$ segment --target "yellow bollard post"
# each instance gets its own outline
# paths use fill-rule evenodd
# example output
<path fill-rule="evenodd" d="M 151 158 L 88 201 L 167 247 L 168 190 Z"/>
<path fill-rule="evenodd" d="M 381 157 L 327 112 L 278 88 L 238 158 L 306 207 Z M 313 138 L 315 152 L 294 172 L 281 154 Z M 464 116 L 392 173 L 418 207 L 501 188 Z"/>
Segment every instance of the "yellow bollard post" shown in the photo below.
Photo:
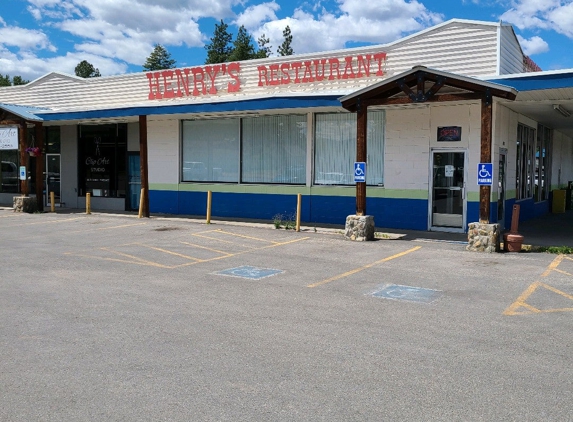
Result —
<path fill-rule="evenodd" d="M 211 222 L 211 218 L 212 198 L 212 191 L 208 191 L 207 194 L 207 209 L 206 224 L 210 224 Z"/>
<path fill-rule="evenodd" d="M 53 192 L 50 192 L 50 204 L 51 212 L 54 213 L 55 211 L 55 192 L 51 191 Z"/>
<path fill-rule="evenodd" d="M 301 219 L 301 209 L 302 195 L 299 193 L 297 196 L 297 204 L 296 223 L 296 231 L 299 232 L 300 232 Z"/>
<path fill-rule="evenodd" d="M 90 193 L 86 193 L 86 214 L 91 214 L 91 195 Z"/>
<path fill-rule="evenodd" d="M 139 209 L 138 218 L 143 218 L 144 199 L 145 189 L 146 188 L 141 188 L 140 197 Z"/>

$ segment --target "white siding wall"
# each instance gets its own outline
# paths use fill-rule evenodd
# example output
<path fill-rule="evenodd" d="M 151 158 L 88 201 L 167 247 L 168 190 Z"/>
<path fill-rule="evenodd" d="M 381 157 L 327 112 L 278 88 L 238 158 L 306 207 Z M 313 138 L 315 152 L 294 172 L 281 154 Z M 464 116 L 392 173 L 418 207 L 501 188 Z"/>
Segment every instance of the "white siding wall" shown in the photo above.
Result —
<path fill-rule="evenodd" d="M 573 181 L 573 140 L 559 132 L 555 131 L 553 135 L 553 149 L 552 172 L 551 189 L 566 188 L 568 181 Z"/>
<path fill-rule="evenodd" d="M 517 135 L 518 115 L 506 107 L 496 103 L 494 106 L 494 126 L 492 135 L 493 137 L 493 149 L 494 177 L 499 174 L 499 148 L 507 148 L 506 183 L 506 199 L 510 199 L 515 198 L 516 182 L 516 164 L 517 145 L 516 143 Z M 498 184 L 494 183 L 492 187 L 493 192 L 498 192 Z"/>
<path fill-rule="evenodd" d="M 397 43 L 388 50 L 388 68 L 398 73 L 409 69 L 416 65 L 422 65 L 440 70 L 461 74 L 467 76 L 483 76 L 495 74 L 497 69 L 497 25 L 479 25 L 462 22 L 453 22 L 450 24 Z"/>
<path fill-rule="evenodd" d="M 388 109 L 386 116 L 385 164 L 385 187 L 389 189 L 428 190 L 429 153 L 430 131 L 430 107 L 418 107 L 420 108 L 396 109 Z"/>
<path fill-rule="evenodd" d="M 391 109 L 387 111 L 385 155 L 385 187 L 389 189 L 429 190 L 429 172 L 430 152 L 431 148 L 443 148 L 462 149 L 468 152 L 472 161 L 469 162 L 467 189 L 478 192 L 476 174 L 471 169 L 477 168 L 479 157 L 480 147 L 481 109 L 479 104 L 470 104 L 466 103 L 453 105 L 436 105 L 404 109 Z M 439 126 L 460 126 L 462 130 L 462 140 L 458 142 L 437 142 L 437 131 Z"/>
<path fill-rule="evenodd" d="M 499 74 L 503 75 L 508 74 L 522 73 L 524 71 L 523 58 L 523 53 L 512 29 L 510 26 L 500 26 L 500 70 Z"/>
<path fill-rule="evenodd" d="M 180 137 L 179 133 L 180 129 L 180 125 L 178 120 L 148 120 L 148 169 L 150 182 L 156 184 L 177 184 L 179 181 L 180 154 L 179 141 Z"/>

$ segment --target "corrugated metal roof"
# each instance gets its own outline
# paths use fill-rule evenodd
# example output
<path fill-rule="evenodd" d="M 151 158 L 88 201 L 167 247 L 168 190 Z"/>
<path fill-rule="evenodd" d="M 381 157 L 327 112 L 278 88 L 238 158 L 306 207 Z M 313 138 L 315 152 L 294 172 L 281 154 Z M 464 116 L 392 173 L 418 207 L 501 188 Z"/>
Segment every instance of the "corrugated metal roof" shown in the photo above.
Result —
<path fill-rule="evenodd" d="M 21 118 L 25 120 L 32 121 L 41 121 L 44 120 L 35 113 L 49 111 L 49 109 L 29 106 L 23 106 L 10 104 L 0 103 L 0 108 Z"/>

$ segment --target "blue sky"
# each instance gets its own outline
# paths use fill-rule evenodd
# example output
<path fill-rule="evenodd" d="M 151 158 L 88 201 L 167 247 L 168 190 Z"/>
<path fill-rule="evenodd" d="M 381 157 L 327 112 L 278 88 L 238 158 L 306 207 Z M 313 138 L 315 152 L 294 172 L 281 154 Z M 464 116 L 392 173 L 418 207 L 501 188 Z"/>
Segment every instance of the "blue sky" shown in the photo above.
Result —
<path fill-rule="evenodd" d="M 234 33 L 241 24 L 257 39 L 262 33 L 270 38 L 274 53 L 282 41 L 282 31 L 288 25 L 292 28 L 294 53 L 316 52 L 363 45 L 387 43 L 453 18 L 495 22 L 502 20 L 513 25 L 525 52 L 544 70 L 573 68 L 573 0 L 459 0 L 329 0 L 325 1 L 279 0 L 162 0 L 2 0 L 0 11 L 0 74 L 19 75 L 31 81 L 53 70 L 73 74 L 75 66 L 82 60 L 90 61 L 104 75 L 138 72 L 156 43 L 165 46 L 180 67 L 204 64 L 206 53 L 204 46 L 212 35 L 216 23 L 223 19 Z"/>

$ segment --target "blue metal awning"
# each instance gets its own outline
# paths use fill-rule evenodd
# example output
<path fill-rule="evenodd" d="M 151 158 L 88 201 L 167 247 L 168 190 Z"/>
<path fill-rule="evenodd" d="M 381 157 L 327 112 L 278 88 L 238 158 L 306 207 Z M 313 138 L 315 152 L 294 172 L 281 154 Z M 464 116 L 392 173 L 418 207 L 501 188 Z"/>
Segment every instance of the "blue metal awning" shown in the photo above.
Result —
<path fill-rule="evenodd" d="M 30 106 L 26 106 L 16 105 L 10 104 L 0 103 L 0 109 L 4 110 L 21 118 L 28 121 L 40 122 L 44 120 L 38 116 L 38 112 L 44 112 L 49 111 L 49 109 Z"/>

